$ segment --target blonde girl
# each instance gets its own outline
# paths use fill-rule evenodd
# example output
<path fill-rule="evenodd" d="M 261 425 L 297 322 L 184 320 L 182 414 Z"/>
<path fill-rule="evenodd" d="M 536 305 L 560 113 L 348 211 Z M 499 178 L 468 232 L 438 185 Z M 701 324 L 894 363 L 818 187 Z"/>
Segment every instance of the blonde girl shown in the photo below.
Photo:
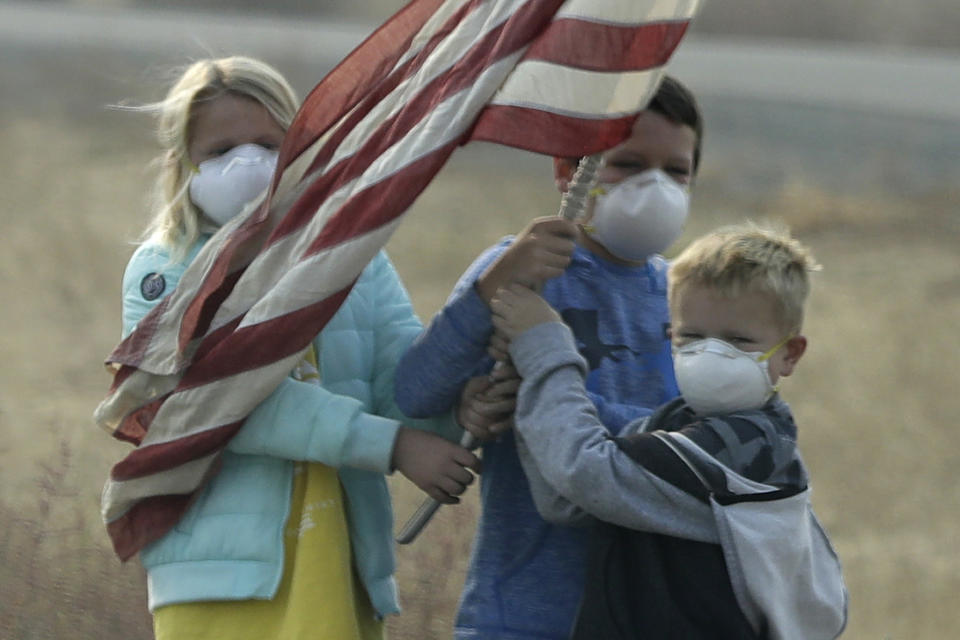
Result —
<path fill-rule="evenodd" d="M 299 638 L 344 640 L 382 638 L 382 617 L 399 611 L 394 575 L 391 506 L 384 475 L 397 469 L 434 498 L 453 503 L 473 478 L 467 468 L 479 469 L 476 456 L 447 440 L 458 440 L 462 430 L 449 420 L 410 421 L 393 403 L 393 377 L 397 360 L 421 329 L 402 284 L 383 251 L 365 269 L 343 306 L 313 342 L 311 354 L 254 410 L 223 453 L 221 470 L 205 485 L 177 527 L 139 554 L 148 576 L 149 599 L 157 640 Z M 123 336 L 177 284 L 183 271 L 213 233 L 267 187 L 276 164 L 277 151 L 298 107 L 289 83 L 267 63 L 244 57 L 199 60 L 186 68 L 162 101 L 148 107 L 157 113 L 160 154 L 154 216 L 123 277 Z"/>

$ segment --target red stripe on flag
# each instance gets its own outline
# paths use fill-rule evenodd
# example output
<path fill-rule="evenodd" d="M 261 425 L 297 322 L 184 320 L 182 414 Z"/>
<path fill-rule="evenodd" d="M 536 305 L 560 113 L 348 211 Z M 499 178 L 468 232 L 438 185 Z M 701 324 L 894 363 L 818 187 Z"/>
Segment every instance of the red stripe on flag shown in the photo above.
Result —
<path fill-rule="evenodd" d="M 175 392 L 201 386 L 232 375 L 266 366 L 304 349 L 319 332 L 318 326 L 322 327 L 335 313 L 350 292 L 351 285 L 315 303 L 256 324 L 236 329 L 218 340 L 219 335 L 211 335 L 201 347 L 209 351 L 202 359 L 195 360 L 180 382 Z"/>
<path fill-rule="evenodd" d="M 208 295 L 195 301 L 185 310 L 181 330 L 179 345 L 182 352 L 193 339 L 207 333 L 209 326 L 221 305 L 229 296 L 237 282 L 243 274 L 249 261 L 245 261 L 242 267 L 223 275 L 218 286 L 212 289 Z"/>
<path fill-rule="evenodd" d="M 470 139 L 510 145 L 546 155 L 564 157 L 575 157 L 594 154 L 612 147 L 621 142 L 629 136 L 636 114 L 632 114 L 615 119 L 589 119 L 562 115 L 524 107 L 501 105 L 489 105 L 482 113 L 470 135 Z"/>
<path fill-rule="evenodd" d="M 459 138 L 435 149 L 429 154 L 405 166 L 403 171 L 369 187 L 348 200 L 327 224 L 308 249 L 307 253 L 317 253 L 342 241 L 372 231 L 385 225 L 404 213 L 429 183 L 460 143 Z M 383 205 L 387 201 L 391 202 L 389 208 Z"/>
<path fill-rule="evenodd" d="M 121 365 L 115 372 L 109 392 L 111 394 L 128 378 L 137 371 L 137 367 L 126 365 Z M 108 365 L 108 369 L 113 368 Z"/>
<path fill-rule="evenodd" d="M 140 365 L 154 335 L 160 319 L 166 312 L 170 302 L 170 296 L 166 296 L 153 309 L 137 323 L 136 330 L 129 335 L 118 345 L 107 359 L 107 363 L 121 364 L 136 367 Z M 114 386 L 118 385 L 115 381 Z"/>
<path fill-rule="evenodd" d="M 146 435 L 152 421 L 163 402 L 171 395 L 167 393 L 134 410 L 125 416 L 113 434 L 115 438 L 138 445 Z"/>
<path fill-rule="evenodd" d="M 243 319 L 242 316 L 234 319 L 205 336 L 203 340 L 197 348 L 193 358 L 194 362 L 204 359 L 209 353 L 220 341 L 224 339 L 237 328 Z"/>
<path fill-rule="evenodd" d="M 115 481 L 129 480 L 174 468 L 192 460 L 200 458 L 222 449 L 242 426 L 243 420 L 212 428 L 167 442 L 138 447 L 129 453 L 126 457 L 111 468 L 110 478 Z"/>
<path fill-rule="evenodd" d="M 574 68 L 607 72 L 643 70 L 665 65 L 686 32 L 689 21 L 674 21 L 640 25 L 617 25 L 597 23 L 574 19 L 560 19 L 551 23 L 543 35 L 536 40 L 524 56 L 524 60 L 541 60 Z"/>
<path fill-rule="evenodd" d="M 106 525 L 115 552 L 122 561 L 128 560 L 145 546 L 161 537 L 175 525 L 189 506 L 192 499 L 192 495 L 165 495 L 145 498 L 132 507 L 127 513 Z"/>

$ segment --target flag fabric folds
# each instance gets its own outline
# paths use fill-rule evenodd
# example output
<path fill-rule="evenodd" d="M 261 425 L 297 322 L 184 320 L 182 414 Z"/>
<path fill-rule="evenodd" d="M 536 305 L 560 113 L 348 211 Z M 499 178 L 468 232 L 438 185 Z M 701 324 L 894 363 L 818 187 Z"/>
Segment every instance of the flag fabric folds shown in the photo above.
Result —
<path fill-rule="evenodd" d="M 367 262 L 384 246 L 403 215 L 459 144 L 483 140 L 567 158 L 594 153 L 617 144 L 628 135 L 634 115 L 645 107 L 700 1 L 694 0 L 413 0 L 369 37 L 320 82 L 304 101 L 281 146 L 276 176 L 263 198 L 211 238 L 182 277 L 178 287 L 144 318 L 106 360 L 115 375 L 111 389 L 94 414 L 99 425 L 137 447 L 113 467 L 102 496 L 102 513 L 117 554 L 125 560 L 168 531 L 189 506 L 192 497 L 216 469 L 219 454 L 250 412 L 289 374 L 313 339 L 339 307 Z"/>

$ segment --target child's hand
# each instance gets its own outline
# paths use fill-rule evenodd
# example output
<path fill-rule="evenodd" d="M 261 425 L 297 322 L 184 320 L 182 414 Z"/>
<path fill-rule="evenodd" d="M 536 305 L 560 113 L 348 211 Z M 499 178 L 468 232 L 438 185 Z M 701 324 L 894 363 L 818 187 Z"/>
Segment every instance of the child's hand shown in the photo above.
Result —
<path fill-rule="evenodd" d="M 487 354 L 501 366 L 499 363 L 508 363 L 510 358 L 509 353 L 509 347 L 510 339 L 495 330 L 490 337 L 487 348 Z"/>
<path fill-rule="evenodd" d="M 492 319 L 496 331 L 511 340 L 531 327 L 548 322 L 561 321 L 559 314 L 539 295 L 528 288 L 518 285 L 512 285 L 504 289 L 500 289 L 491 301 Z"/>
<path fill-rule="evenodd" d="M 397 433 L 392 456 L 393 467 L 399 471 L 432 498 L 443 504 L 452 504 L 460 502 L 458 497 L 475 478 L 467 469 L 480 473 L 480 459 L 470 451 L 435 434 L 420 430 L 401 426 Z"/>
<path fill-rule="evenodd" d="M 481 376 L 470 379 L 463 389 L 457 411 L 457 420 L 460 425 L 481 441 L 493 440 L 512 427 L 512 415 L 516 405 L 516 395 L 521 381 L 514 368 L 505 363 L 495 368 L 492 376 Z"/>
<path fill-rule="evenodd" d="M 499 288 L 518 283 L 533 289 L 539 289 L 545 281 L 562 274 L 570 262 L 578 232 L 577 223 L 555 216 L 534 219 L 517 237 L 513 242 L 478 278 L 477 289 L 481 297 L 488 303 Z"/>

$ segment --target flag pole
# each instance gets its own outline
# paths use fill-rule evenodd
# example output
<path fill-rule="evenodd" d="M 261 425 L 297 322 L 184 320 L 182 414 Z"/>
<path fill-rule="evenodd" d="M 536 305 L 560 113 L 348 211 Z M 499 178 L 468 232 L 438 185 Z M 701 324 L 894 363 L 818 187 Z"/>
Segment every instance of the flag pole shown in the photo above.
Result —
<path fill-rule="evenodd" d="M 583 215 L 588 197 L 596 185 L 599 171 L 602 166 L 602 156 L 600 153 L 581 158 L 567 191 L 563 194 L 558 215 L 567 220 L 575 221 Z M 442 504 L 432 498 L 426 498 L 415 512 L 407 521 L 395 539 L 398 544 L 410 544 L 432 518 Z M 479 445 L 479 441 L 470 431 L 465 431 L 460 441 L 460 445 L 471 450 Z M 493 369 L 503 366 L 504 361 L 497 361 Z"/>

